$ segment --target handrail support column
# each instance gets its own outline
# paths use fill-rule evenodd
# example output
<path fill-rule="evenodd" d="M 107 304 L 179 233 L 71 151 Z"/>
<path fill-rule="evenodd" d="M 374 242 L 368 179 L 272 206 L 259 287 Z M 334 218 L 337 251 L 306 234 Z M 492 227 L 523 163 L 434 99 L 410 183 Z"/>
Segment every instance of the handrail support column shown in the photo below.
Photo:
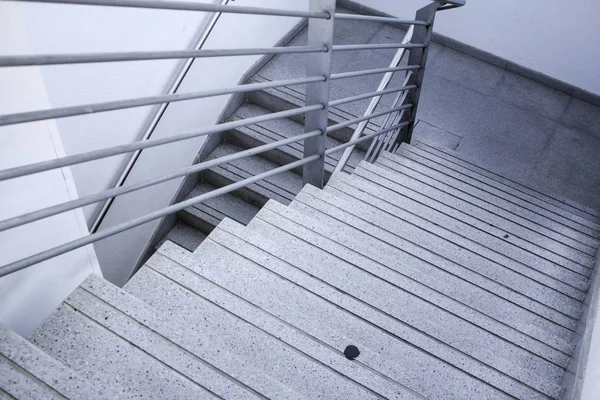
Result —
<path fill-rule="evenodd" d="M 317 130 L 322 131 L 320 135 L 304 140 L 304 158 L 319 154 L 319 159 L 305 165 L 303 169 L 303 178 L 304 184 L 310 184 L 318 188 L 322 188 L 324 184 L 324 168 L 327 128 L 328 124 L 328 109 L 330 86 L 330 75 L 333 39 L 335 4 L 336 0 L 310 0 L 310 12 L 326 12 L 330 14 L 330 19 L 309 19 L 308 28 L 308 46 L 325 46 L 329 51 L 322 53 L 312 53 L 307 55 L 307 76 L 323 76 L 325 81 L 307 84 L 306 91 L 306 105 L 323 104 L 323 109 L 306 113 L 304 123 L 306 133 Z"/>
<path fill-rule="evenodd" d="M 414 31 L 412 41 L 414 43 L 425 43 L 428 45 L 424 48 L 411 48 L 409 51 L 408 65 L 421 65 L 420 69 L 414 72 L 408 80 L 406 85 L 417 85 L 416 89 L 408 93 L 406 102 L 414 105 L 410 111 L 404 113 L 400 122 L 410 122 L 407 126 L 403 128 L 399 135 L 397 136 L 395 145 L 399 145 L 402 142 L 410 143 L 412 138 L 413 130 L 415 125 L 419 102 L 427 61 L 429 49 L 432 37 L 434 22 L 437 10 L 443 6 L 444 2 L 435 1 L 417 11 L 415 19 L 418 20 L 429 21 L 429 25 L 425 26 L 414 26 Z"/>

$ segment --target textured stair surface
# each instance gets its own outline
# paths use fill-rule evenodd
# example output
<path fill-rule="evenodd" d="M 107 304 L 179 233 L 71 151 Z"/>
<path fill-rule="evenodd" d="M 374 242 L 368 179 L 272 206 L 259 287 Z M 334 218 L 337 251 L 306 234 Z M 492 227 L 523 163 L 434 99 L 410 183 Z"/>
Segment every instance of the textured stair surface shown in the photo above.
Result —
<path fill-rule="evenodd" d="M 107 398 L 344 399 L 388 398 L 393 399 L 562 399 L 566 384 L 563 378 L 576 345 L 576 332 L 592 266 L 591 251 L 598 249 L 596 214 L 499 178 L 459 160 L 455 154 L 420 145 L 403 145 L 398 154 L 385 154 L 374 164 L 360 163 L 351 174 L 335 174 L 323 190 L 308 185 L 300 190 L 293 171 L 285 179 L 262 182 L 253 189 L 254 196 L 287 187 L 290 195 L 277 192 L 281 200 L 265 200 L 261 209 L 242 200 L 244 193 L 215 199 L 185 211 L 180 217 L 188 224 L 175 229 L 202 229 L 209 235 L 197 246 L 188 243 L 181 246 L 167 240 L 122 290 L 92 274 L 27 341 L 4 329 L 0 343 L 0 394 L 8 398 Z M 273 161 L 262 157 L 246 166 L 256 173 Z M 343 356 L 347 345 L 357 346 L 361 354 L 352 361 Z M 233 179 L 236 164 L 223 168 L 220 179 Z M 200 184 L 190 196 L 213 190 L 213 182 Z M 233 151 L 233 144 L 226 143 L 218 148 Z M 177 230 L 170 237 L 178 241 Z"/>

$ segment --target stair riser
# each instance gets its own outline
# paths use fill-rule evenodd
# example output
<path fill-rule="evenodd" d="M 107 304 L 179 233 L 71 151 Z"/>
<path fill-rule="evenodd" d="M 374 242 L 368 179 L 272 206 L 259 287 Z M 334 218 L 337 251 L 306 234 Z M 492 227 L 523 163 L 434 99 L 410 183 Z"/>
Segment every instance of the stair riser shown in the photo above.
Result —
<path fill-rule="evenodd" d="M 300 106 L 264 91 L 256 91 L 248 93 L 248 100 L 260 106 L 273 112 L 287 111 L 288 110 L 297 108 Z M 349 141 L 352 136 L 354 131 L 354 127 L 346 127 L 333 132 L 329 136 L 345 143 Z M 304 115 L 297 115 L 295 116 L 289 118 L 298 124 L 304 124 Z M 339 118 L 332 118 L 331 115 L 328 121 L 329 127 L 343 121 Z M 369 149 L 370 142 L 359 143 L 356 147 L 365 151 Z M 377 129 L 375 125 L 369 124 L 372 129 Z"/>
<path fill-rule="evenodd" d="M 269 198 L 260 194 L 248 187 L 232 191 L 231 194 L 258 207 L 262 207 L 269 199 Z M 207 182 L 214 186 L 219 187 L 223 187 L 235 183 L 235 182 L 214 172 L 215 171 L 208 170 L 203 172 L 203 181 Z"/>

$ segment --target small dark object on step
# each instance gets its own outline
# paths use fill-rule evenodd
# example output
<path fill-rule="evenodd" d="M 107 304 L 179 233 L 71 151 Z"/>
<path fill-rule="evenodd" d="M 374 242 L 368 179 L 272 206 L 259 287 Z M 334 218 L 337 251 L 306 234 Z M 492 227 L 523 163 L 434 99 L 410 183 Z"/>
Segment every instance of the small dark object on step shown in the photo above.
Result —
<path fill-rule="evenodd" d="M 344 355 L 345 355 L 347 359 L 352 360 L 356 359 L 360 354 L 360 353 L 359 349 L 356 346 L 352 345 L 348 345 L 344 351 Z"/>
<path fill-rule="evenodd" d="M 507 234 L 505 234 L 504 237 L 506 239 L 510 236 Z"/>

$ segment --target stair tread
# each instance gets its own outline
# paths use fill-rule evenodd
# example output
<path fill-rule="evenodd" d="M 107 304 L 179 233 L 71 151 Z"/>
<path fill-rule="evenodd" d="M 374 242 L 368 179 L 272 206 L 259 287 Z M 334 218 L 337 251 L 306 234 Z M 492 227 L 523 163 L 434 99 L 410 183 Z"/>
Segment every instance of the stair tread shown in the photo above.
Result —
<path fill-rule="evenodd" d="M 525 217 L 503 207 L 504 203 L 497 204 L 497 199 L 492 197 L 483 198 L 479 197 L 480 192 L 471 186 L 462 185 L 457 181 L 430 168 L 422 165 L 412 160 L 383 152 L 378 161 L 378 165 L 410 176 L 415 177 L 433 187 L 494 214 L 511 223 L 526 227 L 554 240 L 569 249 L 569 258 L 574 257 L 576 261 L 582 262 L 588 266 L 593 265 L 593 250 L 591 246 L 574 239 L 567 234 L 556 230 L 552 223 L 548 220 L 540 221 L 551 227 L 542 225 Z"/>
<path fill-rule="evenodd" d="M 368 211 L 376 219 L 374 223 L 378 224 L 377 219 L 387 214 L 391 218 L 398 218 L 394 222 L 400 226 L 404 225 L 415 226 L 462 249 L 475 253 L 477 257 L 481 257 L 479 263 L 480 269 L 484 265 L 493 269 L 498 268 L 491 266 L 490 262 L 500 267 L 501 275 L 509 275 L 518 280 L 522 279 L 526 282 L 534 281 L 548 289 L 543 292 L 555 298 L 561 303 L 579 308 L 585 296 L 585 292 L 566 283 L 537 269 L 526 260 L 519 261 L 519 253 L 510 254 L 512 249 L 499 239 L 492 243 L 481 244 L 477 240 L 482 233 L 477 232 L 473 235 L 469 235 L 469 227 L 457 220 L 439 215 L 440 219 L 431 220 L 435 214 L 435 210 L 419 208 L 419 204 L 409 201 L 388 191 L 381 187 L 350 177 L 336 177 L 335 181 L 324 190 L 327 194 L 331 194 L 355 204 L 365 203 L 363 211 Z M 392 223 L 386 221 L 387 226 Z"/>
<path fill-rule="evenodd" d="M 534 212 L 540 213 L 552 219 L 560 220 L 564 224 L 578 231 L 593 237 L 598 238 L 599 225 L 579 216 L 560 207 L 541 201 L 536 198 L 497 181 L 456 163 L 450 161 L 445 158 L 417 146 L 402 144 L 402 147 L 409 151 L 440 165 L 446 168 L 454 170 L 462 176 L 468 177 L 479 184 L 484 185 L 505 198 L 512 198 L 514 202 Z"/>
<path fill-rule="evenodd" d="M 165 242 L 169 240 L 190 251 L 194 251 L 206 237 L 206 234 L 183 222 L 179 221 L 155 247 L 157 250 Z"/>
<path fill-rule="evenodd" d="M 226 220 L 211 234 L 211 239 L 202 245 L 207 248 L 212 240 L 240 254 L 227 264 L 236 266 L 234 271 L 228 271 L 229 278 L 217 270 L 209 279 L 218 280 L 219 284 L 238 294 L 262 309 L 278 316 L 305 333 L 339 349 L 350 343 L 357 345 L 361 350 L 360 361 L 384 375 L 395 379 L 424 395 L 434 397 L 437 387 L 428 385 L 433 381 L 443 381 L 451 398 L 477 398 L 493 396 L 494 391 L 478 380 L 470 388 L 462 384 L 455 386 L 454 382 L 464 382 L 466 376 L 457 369 L 448 367 L 444 362 L 412 345 L 355 314 L 356 303 L 350 297 L 342 301 L 329 289 L 267 251 L 251 245 L 252 241 L 266 242 L 273 236 L 265 236 L 249 228 L 243 228 Z M 197 249 L 196 264 L 207 263 L 204 255 L 212 253 L 206 249 Z M 478 395 L 468 395 L 470 390 L 484 390 Z M 264 266 L 264 270 L 255 266 L 249 260 Z M 264 291 L 272 292 L 273 296 L 263 296 Z M 260 281 L 254 285 L 253 279 Z M 402 370 L 406 364 L 411 366 Z"/>
<path fill-rule="evenodd" d="M 288 204 L 300 190 L 303 184 L 301 176 L 291 171 L 287 171 L 280 174 L 275 175 L 247 186 L 247 190 L 255 192 L 260 196 L 264 197 L 264 201 L 272 199 Z M 204 172 L 204 176 L 208 178 L 208 182 L 216 186 L 222 186 L 215 183 L 207 172 L 211 172 L 223 178 L 227 181 L 232 183 L 240 181 L 280 167 L 281 166 L 258 156 L 252 156 L 252 157 L 236 160 L 226 164 L 220 165 Z M 214 159 L 227 156 L 244 150 L 243 148 L 227 143 L 222 143 L 211 154 L 210 159 Z"/>
<path fill-rule="evenodd" d="M 386 179 L 386 183 L 391 182 L 412 189 L 439 203 L 460 211 L 474 218 L 484 226 L 488 225 L 502 230 L 509 236 L 508 240 L 518 239 L 522 243 L 528 243 L 535 246 L 530 250 L 539 252 L 552 261 L 587 277 L 594 262 L 593 258 L 565 244 L 549 232 L 542 229 L 534 229 L 524 221 L 501 209 L 460 192 L 415 170 L 404 168 L 399 175 L 395 166 L 387 167 L 382 163 L 386 160 L 382 160 L 376 165 L 361 164 L 354 174 L 360 175 L 366 170 Z"/>
<path fill-rule="evenodd" d="M 101 399 L 105 398 L 105 392 L 80 375 L 11 330 L 0 324 L 0 380 L 0 395 L 4 391 L 15 398 L 56 398 L 55 392 L 69 398 Z"/>
<path fill-rule="evenodd" d="M 205 398 L 210 399 L 220 398 L 225 395 L 240 399 L 256 397 L 219 373 L 198 362 L 196 357 L 144 325 L 148 320 L 138 321 L 118 311 L 115 306 L 101 300 L 80 286 L 64 303 L 58 310 L 39 327 L 32 338 L 33 342 L 98 385 L 107 388 L 114 398 L 129 398 L 140 397 L 154 399 L 169 397 L 187 399 Z M 124 292 L 119 291 L 119 303 L 123 302 Z M 152 317 L 153 312 L 145 313 Z M 165 326 L 163 331 L 170 328 Z"/>
<path fill-rule="evenodd" d="M 584 289 L 587 287 L 589 271 L 587 267 L 577 264 L 565 257 L 555 253 L 556 248 L 563 245 L 550 238 L 546 238 L 527 228 L 511 225 L 509 221 L 503 221 L 499 218 L 494 219 L 493 215 L 485 210 L 478 211 L 461 199 L 452 197 L 406 174 L 400 175 L 389 169 L 376 165 L 363 163 L 354 172 L 352 179 L 360 179 L 380 185 L 420 203 L 436 211 L 452 217 L 456 220 L 475 228 L 480 232 L 485 232 L 496 238 L 500 238 L 504 242 L 520 249 L 525 253 L 525 257 L 535 259 L 538 267 L 553 275 Z M 431 216 L 427 212 L 427 217 Z"/>
<path fill-rule="evenodd" d="M 285 257 L 286 261 L 305 271 L 310 276 L 317 277 L 319 286 L 325 284 L 335 290 L 367 306 L 371 313 L 368 319 L 372 322 L 386 316 L 385 330 L 402 331 L 399 335 L 414 345 L 441 358 L 451 364 L 460 359 L 460 368 L 478 377 L 486 382 L 495 381 L 494 376 L 498 373 L 510 375 L 510 381 L 519 381 L 524 384 L 523 380 L 553 396 L 557 395 L 557 384 L 549 380 L 546 375 L 553 375 L 556 381 L 563 369 L 524 352 L 529 369 L 536 365 L 544 372 L 544 378 L 538 378 L 531 370 L 527 371 L 515 363 L 508 357 L 504 358 L 492 353 L 487 346 L 495 347 L 490 335 L 481 343 L 473 334 L 474 328 L 467 323 L 440 310 L 425 304 L 416 297 L 405 294 L 386 283 L 376 279 L 370 279 L 356 267 L 356 263 L 341 261 L 323 251 L 315 253 L 311 250 L 312 245 L 308 241 L 296 239 L 294 234 L 299 228 L 297 223 L 302 222 L 312 225 L 321 224 L 325 221 L 320 215 L 314 219 L 305 218 L 306 214 L 289 207 L 284 207 L 269 201 L 248 227 L 253 232 L 269 224 L 271 233 L 263 233 L 263 238 L 275 238 L 271 246 L 260 244 L 261 248 L 266 249 L 277 257 Z M 363 312 L 364 306 L 355 306 L 349 309 L 353 312 Z M 514 347 L 506 346 L 506 350 L 512 356 L 519 359 L 510 349 L 520 352 Z M 286 243 L 286 251 L 279 251 L 282 242 Z M 335 232 L 345 232 L 340 226 L 335 226 Z M 455 324 L 452 329 L 447 329 L 450 322 Z M 319 268 L 324 262 L 329 268 Z M 247 235 L 250 239 L 256 235 Z M 469 368 L 464 367 L 468 361 Z M 506 390 L 503 384 L 500 389 Z M 354 234 L 347 230 L 346 234 Z M 310 283 L 304 281 L 303 286 Z"/>
<path fill-rule="evenodd" d="M 140 326 L 129 327 L 133 338 L 132 343 L 143 346 L 136 338 L 145 335 L 157 347 L 166 344 L 165 348 L 180 360 L 179 366 L 183 365 L 182 372 L 192 376 L 195 370 L 200 370 L 203 376 L 199 377 L 204 385 L 216 394 L 230 398 L 261 398 L 264 394 L 268 397 L 287 398 L 298 398 L 298 394 L 271 378 L 258 368 L 250 363 L 241 361 L 239 354 L 233 354 L 234 349 L 214 346 L 210 336 L 210 323 L 203 325 L 184 325 L 167 313 L 161 313 L 138 298 L 100 279 L 83 282 L 82 288 L 112 307 L 102 307 L 90 308 L 83 297 L 71 299 L 72 306 L 86 307 L 86 311 L 101 324 L 120 333 L 127 324 L 127 318 L 136 321 Z M 147 276 L 152 274 L 148 268 L 144 267 L 126 287 L 136 286 L 142 282 L 147 286 L 149 282 Z M 178 306 L 184 308 L 189 305 L 184 303 Z"/>
<path fill-rule="evenodd" d="M 595 255 L 595 248 L 598 244 L 597 240 L 589 235 L 564 224 L 564 218 L 544 212 L 531 210 L 532 206 L 500 192 L 465 175 L 428 160 L 409 150 L 405 147 L 400 147 L 396 154 L 387 153 L 383 155 L 388 161 L 406 163 L 427 171 L 429 176 L 440 179 L 458 189 L 489 203 L 494 204 L 513 214 L 517 215 L 554 232 L 562 236 L 579 249 L 591 255 Z"/>
<path fill-rule="evenodd" d="M 230 141 L 239 143 L 243 143 L 244 136 L 251 138 L 247 143 L 253 144 L 247 147 L 254 147 L 293 137 L 304 133 L 304 126 L 288 118 L 285 119 L 273 120 L 236 129 L 226 137 Z M 258 105 L 247 102 L 238 108 L 230 119 L 235 120 L 250 118 L 260 115 L 265 115 L 271 112 Z M 279 148 L 278 151 L 285 153 L 289 158 L 286 162 L 292 162 L 303 158 L 304 147 L 302 142 L 296 142 Z M 343 151 L 342 150 L 326 156 L 325 163 L 325 169 L 328 174 L 333 172 Z M 365 153 L 359 149 L 355 149 L 350 158 L 347 164 L 348 168 L 345 170 L 350 171 L 357 166 L 364 157 Z M 344 143 L 332 137 L 327 137 L 326 142 L 326 148 L 329 149 Z"/>
<path fill-rule="evenodd" d="M 273 112 L 283 111 L 291 108 L 302 107 L 306 105 L 306 97 L 304 93 L 293 87 L 279 87 L 266 89 L 249 93 L 248 96 L 249 100 L 258 105 Z M 328 118 L 328 124 L 331 125 L 341 123 L 362 116 L 366 107 L 360 107 L 357 109 L 353 103 L 349 103 L 339 106 L 329 107 Z M 344 142 L 348 141 L 356 126 L 355 124 L 333 133 L 334 137 Z M 369 121 L 365 129 L 366 134 L 378 131 L 385 117 L 378 117 Z M 257 73 L 248 83 L 259 83 L 270 82 L 270 79 L 264 77 Z M 367 143 L 358 146 L 365 150 L 369 147 Z M 291 117 L 292 120 L 301 121 L 300 117 Z M 377 111 L 386 107 L 380 105 Z"/>
<path fill-rule="evenodd" d="M 572 213 L 586 219 L 597 226 L 600 225 L 600 214 L 592 208 L 555 194 L 548 194 L 529 187 L 523 184 L 506 178 L 488 169 L 473 163 L 456 151 L 433 145 L 417 141 L 414 145 L 437 155 L 445 158 L 455 163 L 496 181 L 532 197 L 539 199 L 539 200 L 563 209 L 568 212 Z"/>
<path fill-rule="evenodd" d="M 191 217 L 200 219 L 211 226 L 208 233 L 222 220 L 227 217 L 246 225 L 260 209 L 258 207 L 235 196 L 230 193 L 228 193 L 196 204 L 183 210 L 180 214 L 185 213 Z M 217 189 L 215 186 L 201 181 L 186 197 L 186 200 L 205 194 Z M 193 252 L 195 249 L 190 249 L 185 246 L 181 246 Z M 186 218 L 186 221 L 191 224 L 190 219 Z"/>
<path fill-rule="evenodd" d="M 200 256 L 192 256 L 167 243 L 160 250 L 161 257 L 149 260 L 147 266 L 170 280 L 146 280 L 146 284 L 141 280 L 126 289 L 163 312 L 168 312 L 186 326 L 205 325 L 208 320 L 211 324 L 211 339 L 215 347 L 235 349 L 239 358 L 258 365 L 273 378 L 287 385 L 301 395 L 313 398 L 318 394 L 326 398 L 376 398 L 363 384 L 376 385 L 382 380 L 366 371 L 351 367 L 338 350 L 328 349 L 296 330 L 291 328 L 262 310 L 244 301 L 230 290 L 226 280 L 235 279 L 249 291 L 258 274 L 240 274 L 239 269 L 244 265 L 231 260 L 231 252 L 209 239 L 196 251 Z M 179 304 L 185 304 L 180 308 L 169 308 L 164 293 Z M 265 287 L 260 283 L 256 289 L 264 297 Z M 235 271 L 239 273 L 232 277 L 230 272 Z M 224 261 L 229 267 L 222 269 Z M 399 398 L 414 398 L 410 395 Z M 350 376 L 343 375 L 343 371 L 347 372 Z"/>
<path fill-rule="evenodd" d="M 322 239 L 326 232 L 322 229 L 315 228 L 312 232 L 304 232 L 306 241 L 309 237 L 323 247 L 348 261 L 367 269 L 370 273 L 395 284 L 415 295 L 466 319 L 481 327 L 534 352 L 544 358 L 562 366 L 566 365 L 572 346 L 568 341 L 573 332 L 549 322 L 539 317 L 453 276 L 444 274 L 443 270 L 435 271 L 436 267 L 416 257 L 398 250 L 383 247 L 381 243 L 360 237 L 349 239 L 347 244 L 339 240 L 338 235 L 330 235 L 329 240 Z M 362 250 L 356 243 L 365 240 L 373 247 L 386 249 L 386 255 L 374 256 L 373 251 Z M 334 222 L 326 219 L 328 223 L 338 227 Z M 424 276 L 420 271 L 427 271 L 428 275 Z"/>

